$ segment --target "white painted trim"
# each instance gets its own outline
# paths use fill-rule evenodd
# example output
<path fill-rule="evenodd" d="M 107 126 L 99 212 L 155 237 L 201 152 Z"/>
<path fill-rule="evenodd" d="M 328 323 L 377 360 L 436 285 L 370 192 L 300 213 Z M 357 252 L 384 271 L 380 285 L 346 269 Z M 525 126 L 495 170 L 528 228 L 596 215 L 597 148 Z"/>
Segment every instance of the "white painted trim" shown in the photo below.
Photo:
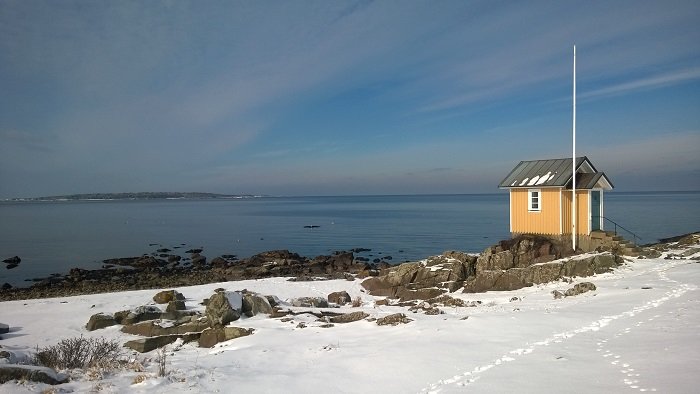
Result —
<path fill-rule="evenodd" d="M 588 202 L 588 221 L 587 219 L 588 224 L 587 231 L 587 235 L 591 235 L 592 223 L 592 201 L 591 190 L 587 190 Z"/>
<path fill-rule="evenodd" d="M 559 227 L 560 231 L 559 234 L 562 235 L 563 233 L 563 214 L 564 216 L 562 201 L 562 188 L 560 188 L 559 191 Z"/>
<path fill-rule="evenodd" d="M 509 193 L 509 220 L 510 224 L 509 225 L 509 229 L 512 234 L 513 230 L 513 211 L 512 200 L 513 190 L 510 190 Z"/>
<path fill-rule="evenodd" d="M 542 208 L 542 196 L 541 189 L 528 189 L 528 197 L 527 204 L 528 212 L 534 212 L 536 213 L 541 212 Z M 533 193 L 536 192 L 537 194 L 537 209 L 532 209 L 532 193 Z"/>
<path fill-rule="evenodd" d="M 604 192 L 601 188 L 600 193 L 600 219 L 599 217 L 600 222 L 599 226 L 602 231 L 604 231 Z"/>

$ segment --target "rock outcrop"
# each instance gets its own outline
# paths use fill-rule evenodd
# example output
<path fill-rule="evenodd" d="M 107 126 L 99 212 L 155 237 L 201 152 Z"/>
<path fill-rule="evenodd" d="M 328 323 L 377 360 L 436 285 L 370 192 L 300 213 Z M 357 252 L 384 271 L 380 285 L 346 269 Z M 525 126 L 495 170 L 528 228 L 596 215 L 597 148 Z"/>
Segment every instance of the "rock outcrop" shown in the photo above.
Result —
<path fill-rule="evenodd" d="M 459 252 L 446 252 L 442 255 L 433 257 L 421 262 L 406 263 L 383 270 L 380 276 L 368 278 L 362 282 L 362 286 L 373 296 L 383 296 L 407 300 L 433 298 L 449 291 L 453 291 L 463 286 L 464 282 L 474 273 L 477 257 Z"/>
<path fill-rule="evenodd" d="M 447 292 L 452 292 L 462 288 L 463 292 L 470 293 L 489 291 L 510 291 L 533 285 L 555 281 L 565 277 L 584 277 L 609 271 L 623 262 L 620 257 L 609 253 L 575 256 L 565 259 L 574 253 L 555 240 L 540 236 L 522 235 L 488 248 L 477 257 L 459 252 L 446 252 L 440 256 L 432 257 L 422 262 L 408 263 L 382 270 L 381 275 L 363 280 L 362 285 L 371 295 L 397 298 L 401 301 L 425 300 L 437 297 Z"/>
<path fill-rule="evenodd" d="M 513 268 L 502 270 L 487 270 L 479 271 L 465 283 L 463 292 L 470 293 L 489 291 L 510 291 L 533 285 L 555 281 L 565 277 L 584 277 L 607 272 L 620 265 L 624 261 L 619 256 L 615 256 L 609 253 L 603 254 L 575 256 L 565 260 L 561 260 L 545 263 L 538 263 L 522 268 Z"/>

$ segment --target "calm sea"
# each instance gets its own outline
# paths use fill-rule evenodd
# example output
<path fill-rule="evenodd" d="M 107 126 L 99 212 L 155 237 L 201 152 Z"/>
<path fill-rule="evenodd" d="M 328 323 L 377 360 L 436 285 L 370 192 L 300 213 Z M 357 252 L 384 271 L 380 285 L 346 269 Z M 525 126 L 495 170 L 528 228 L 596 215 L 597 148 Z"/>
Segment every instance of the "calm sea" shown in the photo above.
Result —
<path fill-rule="evenodd" d="M 201 246 L 209 259 L 226 253 L 246 257 L 266 250 L 287 249 L 309 257 L 355 248 L 372 249 L 362 255 L 371 258 L 391 256 L 393 262 L 420 259 L 449 249 L 478 252 L 502 239 L 508 238 L 508 194 L 494 194 L 458 195 L 316 197 L 266 198 L 230 200 L 87 201 L 77 202 L 0 202 L 0 260 L 17 255 L 22 258 L 21 264 L 10 271 L 0 264 L 0 283 L 8 282 L 14 285 L 26 285 L 25 279 L 66 272 L 70 267 L 99 268 L 103 259 L 140 255 L 164 247 L 184 255 L 188 248 Z M 607 193 L 605 197 L 606 216 L 638 234 L 646 244 L 661 238 L 700 230 L 700 192 L 683 193 Z"/>

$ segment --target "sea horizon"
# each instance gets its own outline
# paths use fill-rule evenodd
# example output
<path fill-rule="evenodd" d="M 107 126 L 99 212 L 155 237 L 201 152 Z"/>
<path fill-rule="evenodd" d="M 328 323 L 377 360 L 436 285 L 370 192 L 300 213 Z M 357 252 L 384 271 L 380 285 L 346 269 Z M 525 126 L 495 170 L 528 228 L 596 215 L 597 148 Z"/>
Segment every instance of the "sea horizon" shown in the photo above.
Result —
<path fill-rule="evenodd" d="M 492 195 L 507 194 L 509 189 L 500 189 L 490 192 L 456 193 L 397 193 L 375 194 L 316 194 L 302 195 L 239 193 L 196 192 L 171 192 L 174 193 L 194 193 L 209 194 L 223 196 L 234 196 L 244 198 L 298 198 L 329 197 L 400 197 L 423 196 L 457 196 L 480 195 Z M 78 193 L 32 197 L 9 197 L 0 199 L 0 202 L 22 202 L 27 199 L 27 202 L 38 201 L 51 202 L 49 201 L 62 202 L 65 200 L 42 200 L 65 196 L 99 194 L 162 193 L 172 193 L 158 191 L 156 192 L 110 192 Z M 689 194 L 700 193 L 700 189 L 696 190 L 626 190 L 622 191 L 612 190 L 605 191 L 605 194 L 657 194 L 661 193 L 684 194 Z M 87 199 L 82 201 L 121 200 L 119 199 Z M 173 198 L 153 198 L 153 200 L 169 200 Z M 194 200 L 207 198 L 193 197 L 187 199 Z M 122 200 L 130 200 L 126 198 Z"/>

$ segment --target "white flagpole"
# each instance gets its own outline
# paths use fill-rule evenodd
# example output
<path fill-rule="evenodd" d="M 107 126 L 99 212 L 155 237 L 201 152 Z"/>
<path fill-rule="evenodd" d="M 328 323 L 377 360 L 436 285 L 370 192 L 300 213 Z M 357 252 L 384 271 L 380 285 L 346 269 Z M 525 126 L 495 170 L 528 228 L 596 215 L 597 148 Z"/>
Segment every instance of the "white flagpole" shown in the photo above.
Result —
<path fill-rule="evenodd" d="M 576 249 L 576 218 L 577 214 L 576 203 L 576 181 L 575 177 L 576 171 L 576 49 L 574 44 L 573 49 L 573 102 L 572 139 L 572 181 L 572 247 L 575 252 Z"/>

